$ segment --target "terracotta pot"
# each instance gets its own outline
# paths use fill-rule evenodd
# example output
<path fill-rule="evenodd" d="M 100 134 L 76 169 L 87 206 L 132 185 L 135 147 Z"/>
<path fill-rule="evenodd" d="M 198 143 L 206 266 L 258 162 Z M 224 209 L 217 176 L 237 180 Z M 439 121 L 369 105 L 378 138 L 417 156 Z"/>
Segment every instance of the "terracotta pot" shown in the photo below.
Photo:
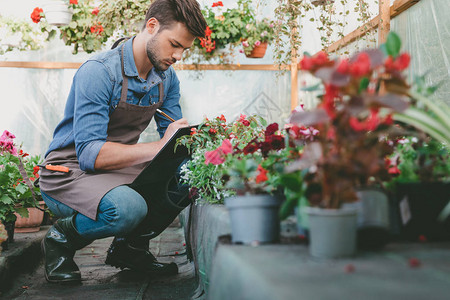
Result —
<path fill-rule="evenodd" d="M 261 43 L 259 46 L 255 46 L 250 54 L 246 54 L 246 57 L 251 58 L 263 58 L 266 52 L 268 44 L 267 42 L 263 42 L 265 43 Z"/>
<path fill-rule="evenodd" d="M 28 218 L 21 217 L 20 215 L 16 214 L 17 218 L 15 225 L 15 227 L 14 232 L 17 233 L 36 232 L 40 230 L 40 226 L 42 223 L 44 215 L 44 211 L 37 209 L 39 208 L 28 208 L 29 216 Z M 45 208 L 44 207 L 45 202 L 41 201 L 39 202 L 41 210 Z"/>

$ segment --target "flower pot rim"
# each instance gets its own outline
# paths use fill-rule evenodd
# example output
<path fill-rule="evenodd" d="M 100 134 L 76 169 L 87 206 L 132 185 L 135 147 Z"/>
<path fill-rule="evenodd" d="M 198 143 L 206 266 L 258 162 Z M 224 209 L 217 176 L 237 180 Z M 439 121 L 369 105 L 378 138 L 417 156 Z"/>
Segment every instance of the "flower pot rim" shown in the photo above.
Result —
<path fill-rule="evenodd" d="M 244 207 L 265 206 L 280 206 L 280 201 L 278 197 L 273 195 L 267 194 L 251 194 L 249 195 L 242 195 L 229 197 L 225 199 L 225 206 L 228 208 Z"/>
<path fill-rule="evenodd" d="M 336 217 L 347 215 L 356 215 L 358 210 L 354 207 L 346 207 L 337 209 L 333 209 L 316 207 L 304 207 L 304 211 L 309 215 L 328 216 L 338 216 Z"/>

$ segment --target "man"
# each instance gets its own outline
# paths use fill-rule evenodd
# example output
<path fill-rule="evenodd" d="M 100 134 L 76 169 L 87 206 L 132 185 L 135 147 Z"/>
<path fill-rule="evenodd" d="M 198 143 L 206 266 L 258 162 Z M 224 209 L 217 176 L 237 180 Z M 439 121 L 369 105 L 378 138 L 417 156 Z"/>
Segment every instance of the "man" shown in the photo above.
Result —
<path fill-rule="evenodd" d="M 64 117 L 55 130 L 53 139 L 46 154 L 45 164 L 60 165 L 70 168 L 68 173 L 41 169 L 40 184 L 43 197 L 51 211 L 61 218 L 50 228 L 42 243 L 45 260 L 45 275 L 48 282 L 81 281 L 80 272 L 73 259 L 76 250 L 83 248 L 94 240 L 111 236 L 115 238 L 108 252 L 106 263 L 118 267 L 159 274 L 173 274 L 178 272 L 176 264 L 160 264 L 148 250 L 149 239 L 154 237 L 169 225 L 179 210 L 167 208 L 146 188 L 133 188 L 129 185 L 179 128 L 188 126 L 187 120 L 181 118 L 181 109 L 179 105 L 179 82 L 171 65 L 181 59 L 183 51 L 191 46 L 195 38 L 204 36 L 206 24 L 196 0 L 156 0 L 150 7 L 146 15 L 145 24 L 141 32 L 115 49 L 97 55 L 82 65 L 75 75 L 65 108 Z M 161 141 L 147 143 L 137 143 L 140 134 L 147 126 L 154 115 Z M 178 121 L 172 122 L 155 113 L 158 108 Z"/>

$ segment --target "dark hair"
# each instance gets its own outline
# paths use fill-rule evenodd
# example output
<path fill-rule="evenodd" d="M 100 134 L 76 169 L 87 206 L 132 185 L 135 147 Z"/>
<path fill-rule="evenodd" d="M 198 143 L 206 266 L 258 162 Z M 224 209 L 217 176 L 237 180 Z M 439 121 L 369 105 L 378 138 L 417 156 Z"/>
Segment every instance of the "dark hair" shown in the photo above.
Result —
<path fill-rule="evenodd" d="M 197 37 L 204 37 L 207 24 L 202 14 L 199 4 L 196 0 L 155 0 L 150 6 L 146 14 L 144 27 L 148 20 L 153 17 L 157 19 L 160 25 L 160 30 L 166 29 L 176 22 L 181 22 L 186 26 L 190 33 Z"/>

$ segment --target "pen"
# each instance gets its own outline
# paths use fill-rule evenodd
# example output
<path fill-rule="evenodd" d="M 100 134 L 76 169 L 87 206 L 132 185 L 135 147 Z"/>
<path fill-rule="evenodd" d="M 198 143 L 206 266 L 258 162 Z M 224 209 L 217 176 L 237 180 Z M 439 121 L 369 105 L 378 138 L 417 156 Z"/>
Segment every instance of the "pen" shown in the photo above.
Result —
<path fill-rule="evenodd" d="M 156 109 L 156 111 L 168 119 L 173 122 L 175 122 L 175 120 L 165 113 L 159 109 Z"/>

